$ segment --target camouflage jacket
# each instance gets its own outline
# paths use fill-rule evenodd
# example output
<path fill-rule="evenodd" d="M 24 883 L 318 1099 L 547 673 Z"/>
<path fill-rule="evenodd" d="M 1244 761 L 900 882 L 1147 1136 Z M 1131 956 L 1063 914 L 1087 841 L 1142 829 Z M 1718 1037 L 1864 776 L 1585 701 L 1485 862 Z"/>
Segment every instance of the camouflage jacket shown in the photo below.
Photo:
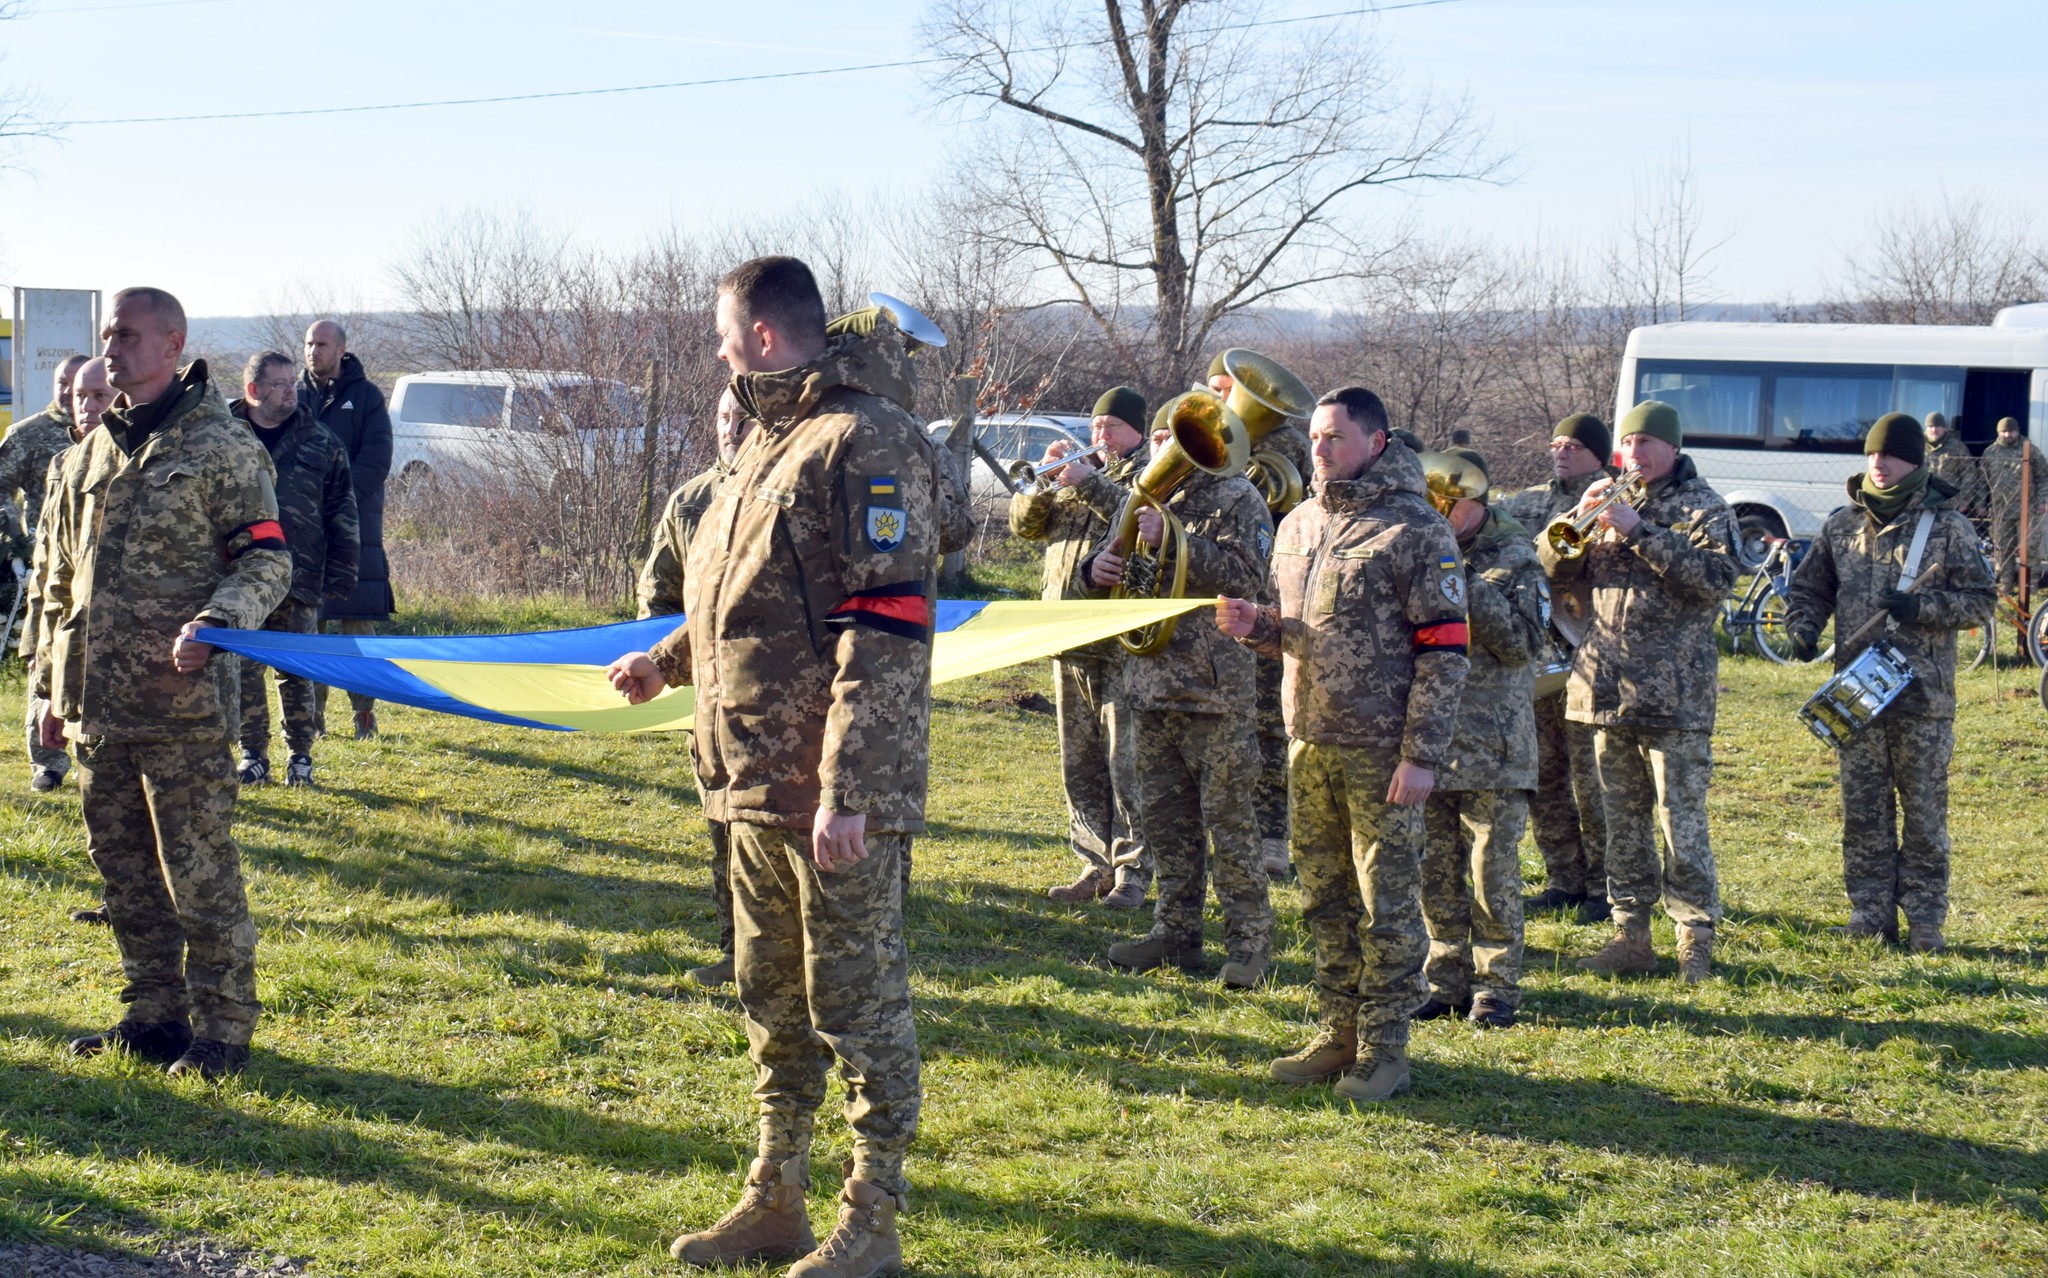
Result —
<path fill-rule="evenodd" d="M 295 566 L 289 598 L 311 607 L 349 598 L 357 584 L 360 547 L 358 516 L 348 455 L 340 440 L 302 407 L 296 406 L 272 457 L 276 473 L 275 484 L 281 526 Z M 250 427 L 246 401 L 238 399 L 229 404 L 230 414 Z"/>
<path fill-rule="evenodd" d="M 1264 587 L 1273 527 L 1263 499 L 1251 482 L 1237 475 L 1219 477 L 1197 470 L 1167 499 L 1166 506 L 1186 527 L 1188 568 L 1184 597 L 1226 595 L 1255 597 Z M 1158 653 L 1125 661 L 1118 696 L 1132 708 L 1207 714 L 1252 714 L 1256 671 L 1253 655 L 1221 633 L 1209 615 L 1194 611 L 1179 618 L 1170 643 Z M 1107 596 L 1086 580 L 1092 553 L 1082 564 L 1077 582 L 1090 597 Z M 1111 528 L 1096 551 L 1107 550 L 1116 530 Z"/>
<path fill-rule="evenodd" d="M 2017 518 L 2024 481 L 2030 481 L 2034 512 L 2048 509 L 2048 460 L 2030 440 L 2023 437 L 2010 446 L 1994 442 L 1988 446 L 1978 460 L 1981 475 L 1988 489 L 1990 513 L 1996 516 Z M 1960 503 L 1950 503 L 1968 513 L 1972 511 Z"/>
<path fill-rule="evenodd" d="M 44 484 L 51 458 L 72 445 L 72 418 L 53 402 L 47 409 L 15 424 L 0 442 L 0 501 L 11 500 L 18 491 L 21 495 L 24 529 L 31 537 L 39 524 L 44 498 Z"/>
<path fill-rule="evenodd" d="M 1980 515 L 1987 512 L 1990 494 L 1981 465 L 1955 430 L 1945 432 L 1941 442 L 1928 444 L 1926 462 L 1931 478 L 1942 480 L 1953 495 L 1949 505 L 1965 515 Z"/>
<path fill-rule="evenodd" d="M 1547 483 L 1523 489 L 1509 496 L 1501 505 L 1506 514 L 1524 527 L 1533 542 L 1543 536 L 1544 531 L 1557 516 L 1575 507 L 1588 487 L 1598 478 L 1613 478 L 1619 474 L 1619 469 L 1607 464 L 1601 470 L 1566 481 L 1554 479 Z"/>
<path fill-rule="evenodd" d="M 835 346 L 851 340 L 862 344 L 862 375 L 870 392 L 887 398 L 915 417 L 916 380 L 908 343 L 892 313 L 878 306 L 858 312 L 858 323 L 828 326 L 828 337 Z M 939 485 L 937 550 L 943 555 L 965 549 L 972 541 L 976 525 L 965 473 L 957 460 L 942 444 L 933 443 L 934 466 Z"/>
<path fill-rule="evenodd" d="M 709 819 L 809 829 L 817 809 L 866 814 L 869 831 L 916 832 L 923 828 L 928 765 L 929 687 L 940 493 L 931 441 L 898 401 L 877 391 L 904 351 L 894 330 L 835 338 L 817 360 L 789 371 L 741 375 L 733 384 L 743 409 L 758 421 L 692 537 L 685 569 L 685 623 L 650 652 L 670 685 L 696 684 L 694 754 Z"/>
<path fill-rule="evenodd" d="M 1652 495 L 1639 512 L 1643 520 L 1625 541 L 1603 531 L 1578 559 L 1559 559 L 1543 540 L 1536 544 L 1555 592 L 1585 589 L 1592 608 L 1584 640 L 1575 653 L 1567 691 L 1566 718 L 1572 722 L 1651 729 L 1712 730 L 1717 700 L 1718 650 L 1713 633 L 1715 619 L 1737 576 L 1735 519 L 1725 501 L 1698 475 L 1690 458 L 1680 455 L 1673 473 L 1652 486 Z"/>
<path fill-rule="evenodd" d="M 1289 737 L 1311 744 L 1399 748 L 1402 758 L 1428 768 L 1441 768 L 1451 748 L 1461 690 L 1469 668 L 1465 580 L 1451 527 L 1426 500 L 1422 466 L 1408 447 L 1391 438 L 1379 458 L 1357 479 L 1327 484 L 1283 519 L 1275 539 L 1270 581 L 1277 606 L 1262 607 L 1246 644 L 1268 659 L 1283 659 L 1282 703 Z"/>
<path fill-rule="evenodd" d="M 196 619 L 221 627 L 257 629 L 286 596 L 293 567 L 279 524 L 271 460 L 208 382 L 203 361 L 195 361 L 180 376 L 178 398 L 147 435 L 133 425 L 134 408 L 123 395 L 106 414 L 104 427 L 64 454 L 49 516 L 48 562 L 43 582 L 45 656 L 35 673 L 35 692 L 49 697 L 73 739 L 102 737 L 113 740 L 226 740 L 238 682 L 237 657 L 216 651 L 198 674 L 180 674 L 172 666 L 172 645 L 183 624 Z"/>
<path fill-rule="evenodd" d="M 656 529 L 650 549 L 638 576 L 637 593 L 640 619 L 683 612 L 683 582 L 691 538 L 730 468 L 722 461 L 714 460 L 712 466 L 679 486 L 669 498 Z"/>
<path fill-rule="evenodd" d="M 48 535 L 46 529 L 38 528 L 33 539 L 33 553 L 28 575 L 23 582 L 23 624 L 17 650 L 25 665 L 32 667 L 39 661 L 47 641 L 43 623 L 44 615 L 43 603 L 44 582 L 48 569 Z M 45 506 L 59 491 L 61 469 L 66 455 L 72 448 L 66 448 L 52 457 L 47 465 L 43 487 Z"/>
<path fill-rule="evenodd" d="M 1130 456 L 1089 474 L 1080 484 L 1011 498 L 1009 517 L 1012 533 L 1025 540 L 1045 542 L 1041 597 L 1046 600 L 1094 597 L 1098 594 L 1080 574 L 1081 566 L 1109 534 L 1132 481 L 1142 469 L 1146 451 L 1141 447 Z M 1104 666 L 1118 664 L 1126 655 L 1117 640 L 1109 639 L 1059 654 L 1061 660 Z"/>
<path fill-rule="evenodd" d="M 1831 514 L 1793 575 L 1787 628 L 1793 635 L 1816 639 L 1832 614 L 1837 638 L 1833 659 L 1839 671 L 1869 646 L 1870 638 L 1851 648 L 1847 641 L 1881 611 L 1880 599 L 1897 586 L 1922 510 L 1936 513 L 1913 593 L 1921 602 L 1916 621 L 1890 628 L 1889 639 L 1907 658 L 1916 675 L 1889 708 L 1899 713 L 1952 719 L 1955 712 L 1956 630 L 1981 623 L 1991 612 L 1994 596 L 1992 579 L 1972 524 L 1953 507 L 1949 485 L 1932 475 L 1925 489 L 1891 523 L 1882 525 L 1862 506 L 1861 475 L 1847 480 L 1849 504 Z"/>
<path fill-rule="evenodd" d="M 1537 776 L 1534 682 L 1536 661 L 1549 657 L 1549 591 L 1543 569 L 1526 529 L 1503 511 L 1492 509 L 1465 549 L 1470 666 L 1462 691 L 1452 747 L 1437 786 L 1445 790 L 1535 789 Z"/>

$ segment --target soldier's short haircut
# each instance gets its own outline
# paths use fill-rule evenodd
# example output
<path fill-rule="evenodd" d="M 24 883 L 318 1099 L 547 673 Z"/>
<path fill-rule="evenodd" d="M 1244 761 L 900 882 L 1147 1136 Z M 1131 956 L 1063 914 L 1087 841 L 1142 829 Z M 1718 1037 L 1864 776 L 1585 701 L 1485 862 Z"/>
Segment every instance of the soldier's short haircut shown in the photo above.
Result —
<path fill-rule="evenodd" d="M 823 341 L 826 318 L 823 300 L 812 270 L 796 257 L 773 255 L 752 259 L 733 269 L 722 278 L 717 292 L 733 297 L 738 319 L 747 325 L 760 318 L 798 343 L 809 337 Z"/>
<path fill-rule="evenodd" d="M 124 300 L 134 299 L 143 302 L 156 316 L 167 331 L 186 335 L 188 327 L 185 311 L 178 299 L 166 290 L 147 286 L 124 288 L 115 294 L 112 300 L 113 307 L 117 310 Z"/>
<path fill-rule="evenodd" d="M 1318 405 L 1332 405 L 1341 407 L 1349 417 L 1369 434 L 1376 431 L 1387 432 L 1390 426 L 1385 406 L 1377 394 L 1366 388 L 1354 385 L 1340 388 L 1324 394 L 1318 401 Z"/>
<path fill-rule="evenodd" d="M 291 368 L 296 368 L 294 358 L 276 350 L 263 350 L 251 356 L 245 365 L 243 375 L 244 386 L 259 383 L 270 368 L 281 365 Z"/>
<path fill-rule="evenodd" d="M 78 369 L 93 357 L 86 354 L 74 352 L 66 357 L 54 370 L 54 381 L 69 386 L 75 379 Z"/>

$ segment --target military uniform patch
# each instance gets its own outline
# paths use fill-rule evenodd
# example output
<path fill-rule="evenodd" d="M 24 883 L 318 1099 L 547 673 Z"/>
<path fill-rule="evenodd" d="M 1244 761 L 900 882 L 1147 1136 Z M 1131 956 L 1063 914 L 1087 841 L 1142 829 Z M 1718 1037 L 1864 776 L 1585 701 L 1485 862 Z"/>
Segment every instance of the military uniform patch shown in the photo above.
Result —
<path fill-rule="evenodd" d="M 868 500 L 865 525 L 866 536 L 875 550 L 886 553 L 894 551 L 903 543 L 907 520 L 905 512 L 899 505 L 879 503 L 896 501 L 897 486 L 894 477 L 878 477 L 868 480 Z"/>
<path fill-rule="evenodd" d="M 1453 571 L 1442 578 L 1440 584 L 1440 591 L 1447 602 L 1455 606 L 1463 607 L 1465 600 L 1465 584 L 1461 575 Z"/>
<path fill-rule="evenodd" d="M 1271 534 L 1263 529 L 1256 532 L 1255 542 L 1259 556 L 1263 559 L 1271 556 L 1273 545 L 1273 539 Z"/>

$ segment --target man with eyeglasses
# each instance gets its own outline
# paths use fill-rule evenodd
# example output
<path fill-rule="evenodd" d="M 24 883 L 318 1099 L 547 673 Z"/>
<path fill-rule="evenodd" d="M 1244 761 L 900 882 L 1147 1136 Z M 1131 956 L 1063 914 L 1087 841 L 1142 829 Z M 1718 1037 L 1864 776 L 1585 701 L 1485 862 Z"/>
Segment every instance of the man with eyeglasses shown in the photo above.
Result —
<path fill-rule="evenodd" d="M 1524 902 L 1525 912 L 1578 913 L 1591 923 L 1609 919 L 1605 866 L 1606 822 L 1593 759 L 1593 728 L 1566 722 L 1563 688 L 1537 700 L 1538 782 L 1530 804 L 1535 839 L 1547 870 L 1547 886 Z M 1558 423 L 1548 443 L 1554 479 L 1517 493 L 1506 502 L 1507 512 L 1541 541 L 1546 527 L 1558 515 L 1575 508 L 1594 480 L 1619 474 L 1610 462 L 1611 438 L 1607 425 L 1591 413 L 1574 413 Z"/>

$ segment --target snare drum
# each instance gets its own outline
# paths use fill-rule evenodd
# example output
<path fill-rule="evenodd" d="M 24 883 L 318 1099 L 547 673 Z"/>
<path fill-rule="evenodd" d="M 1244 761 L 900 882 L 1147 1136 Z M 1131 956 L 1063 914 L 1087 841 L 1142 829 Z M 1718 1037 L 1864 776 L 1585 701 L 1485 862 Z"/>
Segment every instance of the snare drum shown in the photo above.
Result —
<path fill-rule="evenodd" d="M 1881 637 L 1827 681 L 1799 712 L 1801 717 L 1820 740 L 1837 750 L 1869 725 L 1914 680 L 1914 671 L 1902 652 L 1889 641 Z"/>

